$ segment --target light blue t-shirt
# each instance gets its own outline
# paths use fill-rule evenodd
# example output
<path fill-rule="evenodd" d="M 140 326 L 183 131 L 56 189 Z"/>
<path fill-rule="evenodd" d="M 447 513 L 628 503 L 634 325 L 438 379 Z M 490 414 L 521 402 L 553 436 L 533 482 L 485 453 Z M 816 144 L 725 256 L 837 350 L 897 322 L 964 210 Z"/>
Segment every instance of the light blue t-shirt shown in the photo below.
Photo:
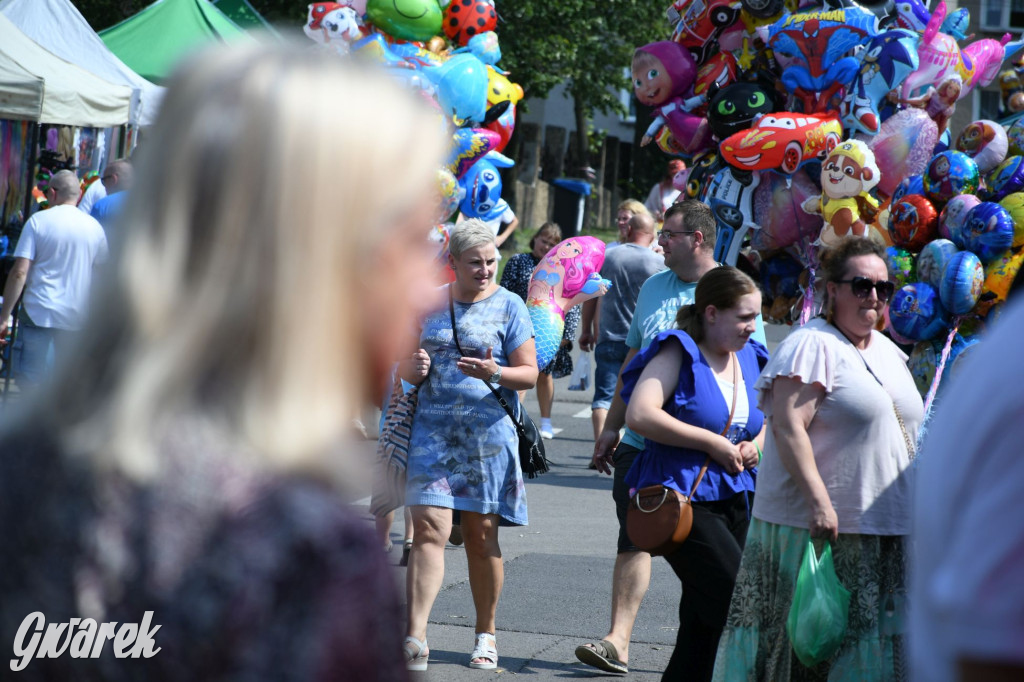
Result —
<path fill-rule="evenodd" d="M 675 328 L 675 321 L 680 307 L 694 303 L 695 282 L 684 282 L 671 270 L 665 270 L 650 277 L 641 288 L 637 300 L 636 307 L 626 341 L 627 346 L 633 349 L 644 350 L 659 333 Z M 641 450 L 644 448 L 644 438 L 627 427 L 622 442 Z M 766 346 L 766 341 L 762 317 L 758 314 L 756 328 L 751 338 Z"/>

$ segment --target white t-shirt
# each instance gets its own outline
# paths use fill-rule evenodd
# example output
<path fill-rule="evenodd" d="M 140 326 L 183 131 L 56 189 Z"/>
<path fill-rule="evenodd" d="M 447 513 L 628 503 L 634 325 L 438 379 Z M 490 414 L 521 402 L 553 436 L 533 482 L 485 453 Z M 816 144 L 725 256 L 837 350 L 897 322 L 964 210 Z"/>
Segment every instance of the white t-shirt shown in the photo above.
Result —
<path fill-rule="evenodd" d="M 1024 307 L 1019 300 L 1007 309 L 983 342 L 985 351 L 969 356 L 941 394 L 922 445 L 917 474 L 910 576 L 910 657 L 913 679 L 922 682 L 950 682 L 957 679 L 956 666 L 960 658 L 1024 663 L 1024 413 L 1024 365 L 1019 344 L 1024 333 Z"/>
<path fill-rule="evenodd" d="M 78 209 L 87 214 L 91 214 L 93 208 L 99 200 L 107 196 L 106 188 L 101 180 L 96 180 L 87 187 L 78 204 Z"/>
<path fill-rule="evenodd" d="M 746 427 L 749 417 L 749 403 L 745 383 L 743 379 L 742 374 L 738 374 L 739 385 L 735 392 L 736 396 L 736 405 L 730 424 L 730 430 L 737 428 Z M 716 381 L 728 406 L 733 404 L 734 387 L 733 383 L 716 374 Z"/>
<path fill-rule="evenodd" d="M 488 220 L 483 220 L 484 224 L 493 231 L 495 236 L 501 233 L 506 225 L 512 222 L 516 217 L 510 206 L 506 206 L 505 210 L 495 218 Z M 461 211 L 458 217 L 457 224 L 468 219 Z"/>
<path fill-rule="evenodd" d="M 836 513 L 840 534 L 905 535 L 910 533 L 911 497 L 910 460 L 905 439 L 893 408 L 894 399 L 899 408 L 912 442 L 923 418 L 923 403 L 906 364 L 907 356 L 885 336 L 874 331 L 868 348 L 860 352 L 836 328 L 817 318 L 789 335 L 778 347 L 758 380 L 759 404 L 769 421 L 752 514 L 757 518 L 768 522 L 808 529 L 810 510 L 799 488 L 779 458 L 778 446 L 771 427 L 773 380 L 779 376 L 799 378 L 803 383 L 823 385 L 826 395 L 808 427 L 815 462 Z M 884 389 L 865 367 L 865 362 L 884 384 Z"/>
<path fill-rule="evenodd" d="M 24 309 L 34 324 L 43 327 L 72 330 L 82 327 L 92 279 L 93 268 L 107 259 L 107 244 L 102 227 L 95 219 L 79 210 L 75 206 L 64 204 L 34 214 L 25 225 L 13 256 L 32 260 L 23 296 Z"/>
<path fill-rule="evenodd" d="M 668 190 L 662 188 L 660 183 L 656 183 L 651 189 L 647 198 L 644 203 L 648 210 L 656 217 L 663 215 L 665 211 L 674 204 L 680 193 L 678 190 L 671 186 Z"/>

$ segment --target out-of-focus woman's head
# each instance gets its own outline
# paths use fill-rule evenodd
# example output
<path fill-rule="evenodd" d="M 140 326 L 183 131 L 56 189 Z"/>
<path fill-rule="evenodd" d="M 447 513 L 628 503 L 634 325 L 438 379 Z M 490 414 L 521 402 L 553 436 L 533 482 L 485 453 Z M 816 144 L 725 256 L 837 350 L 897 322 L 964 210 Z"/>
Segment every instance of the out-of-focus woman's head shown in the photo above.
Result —
<path fill-rule="evenodd" d="M 180 70 L 170 83 L 157 122 L 147 139 L 121 223 L 123 249 L 113 264 L 82 344 L 92 356 L 82 390 L 92 391 L 95 408 L 83 412 L 88 396 L 71 394 L 63 400 L 81 427 L 76 435 L 93 452 L 103 449 L 120 469 L 138 477 L 154 474 L 158 467 L 147 437 L 167 414 L 197 412 L 213 418 L 265 456 L 267 466 L 292 469 L 312 468 L 344 433 L 362 401 L 372 397 L 424 305 L 422 283 L 432 281 L 432 251 L 426 239 L 434 210 L 434 179 L 443 154 L 443 133 L 437 118 L 382 74 L 304 48 L 233 47 L 208 51 Z"/>

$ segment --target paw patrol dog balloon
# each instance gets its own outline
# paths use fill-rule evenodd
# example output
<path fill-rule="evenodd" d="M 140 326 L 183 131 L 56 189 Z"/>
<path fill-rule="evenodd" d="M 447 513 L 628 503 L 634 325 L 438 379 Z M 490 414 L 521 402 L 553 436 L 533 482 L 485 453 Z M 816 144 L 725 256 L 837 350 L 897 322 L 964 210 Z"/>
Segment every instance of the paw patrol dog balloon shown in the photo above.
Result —
<path fill-rule="evenodd" d="M 865 143 L 857 140 L 848 140 L 835 147 L 825 160 L 821 174 L 822 192 L 815 205 L 814 200 L 807 202 L 803 208 L 811 212 L 819 212 L 823 215 L 825 224 L 819 237 L 819 243 L 830 246 L 846 235 L 869 236 L 867 222 L 873 219 L 879 205 L 869 192 L 879 183 L 881 175 L 872 152 Z M 868 215 L 868 221 L 862 219 L 861 213 Z"/>

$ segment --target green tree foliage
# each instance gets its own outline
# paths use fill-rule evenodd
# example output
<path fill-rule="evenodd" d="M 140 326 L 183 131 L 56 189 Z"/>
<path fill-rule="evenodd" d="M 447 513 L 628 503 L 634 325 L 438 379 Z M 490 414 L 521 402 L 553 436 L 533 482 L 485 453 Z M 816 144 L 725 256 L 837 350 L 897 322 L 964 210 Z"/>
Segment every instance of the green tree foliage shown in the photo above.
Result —
<path fill-rule="evenodd" d="M 671 30 L 665 15 L 665 4 L 648 0 L 606 0 L 598 4 L 590 0 L 512 0 L 498 5 L 499 15 L 503 20 L 498 29 L 503 58 L 501 66 L 511 72 L 511 78 L 522 85 L 528 98 L 545 98 L 557 84 L 564 83 L 574 102 L 577 136 L 574 144 L 579 165 L 589 165 L 589 148 L 586 138 L 594 113 L 624 112 L 618 91 L 631 86 L 628 71 L 634 48 L 652 41 L 667 38 Z"/>
<path fill-rule="evenodd" d="M 150 0 L 73 0 L 73 4 L 77 7 L 93 29 L 98 32 L 114 25 L 140 11 L 150 4 Z"/>
<path fill-rule="evenodd" d="M 577 134 L 573 146 L 576 164 L 590 166 L 588 137 L 594 113 L 624 112 L 618 93 L 623 87 L 631 90 L 628 69 L 633 51 L 637 46 L 668 37 L 671 29 L 665 17 L 665 3 L 648 0 L 605 0 L 598 4 L 590 0 L 497 0 L 497 7 L 501 21 L 497 28 L 503 56 L 501 66 L 511 72 L 511 78 L 522 85 L 528 98 L 544 99 L 557 84 L 565 83 L 574 103 Z M 148 6 L 153 0 L 75 0 L 76 5 L 96 31 L 108 28 Z M 250 0 L 250 4 L 272 24 L 298 29 L 303 24 L 307 13 L 308 0 Z"/>

